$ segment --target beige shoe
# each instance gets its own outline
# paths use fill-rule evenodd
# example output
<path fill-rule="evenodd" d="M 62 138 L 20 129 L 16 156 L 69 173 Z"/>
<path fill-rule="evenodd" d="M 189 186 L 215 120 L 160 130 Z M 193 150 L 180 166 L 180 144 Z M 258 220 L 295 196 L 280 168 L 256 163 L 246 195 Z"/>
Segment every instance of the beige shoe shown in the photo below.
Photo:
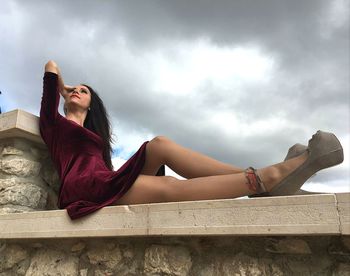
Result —
<path fill-rule="evenodd" d="M 343 149 L 338 139 L 333 133 L 324 132 L 319 130 L 312 137 L 309 141 L 307 149 L 309 155 L 305 162 L 292 172 L 271 190 L 270 192 L 253 195 L 249 197 L 273 196 L 288 195 L 293 195 L 298 192 L 300 188 L 313 174 L 322 169 L 334 166 L 343 162 L 344 157 L 343 154 Z"/>
<path fill-rule="evenodd" d="M 303 145 L 299 143 L 297 143 L 290 147 L 286 156 L 284 160 L 285 161 L 292 158 L 296 157 L 302 154 L 307 150 L 307 146 Z M 310 192 L 300 189 L 295 193 L 300 195 L 302 194 L 306 194 L 310 193 Z M 260 197 L 265 195 L 258 194 L 254 194 L 252 195 L 247 196 L 250 197 Z"/>
<path fill-rule="evenodd" d="M 289 150 L 284 160 L 285 161 L 292 158 L 296 157 L 302 154 L 307 150 L 307 146 L 299 143 L 296 144 L 289 148 Z M 319 194 L 325 194 L 322 192 L 312 192 L 301 189 L 300 189 L 294 194 L 297 195 L 302 195 Z M 310 178 L 314 177 L 316 174 L 315 172 Z"/>
<path fill-rule="evenodd" d="M 292 158 L 296 157 L 302 154 L 307 150 L 307 146 L 303 145 L 299 143 L 297 143 L 290 147 L 286 156 L 284 160 L 285 161 Z"/>

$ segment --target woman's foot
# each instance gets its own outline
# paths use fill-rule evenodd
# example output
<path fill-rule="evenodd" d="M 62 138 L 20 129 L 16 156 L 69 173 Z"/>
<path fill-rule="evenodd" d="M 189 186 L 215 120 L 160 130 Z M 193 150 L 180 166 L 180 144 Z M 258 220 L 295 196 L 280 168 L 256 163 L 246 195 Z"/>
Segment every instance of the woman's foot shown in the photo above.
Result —
<path fill-rule="evenodd" d="M 259 174 L 268 192 L 272 191 L 275 186 L 279 183 L 291 173 L 303 164 L 307 159 L 309 155 L 309 151 L 305 151 L 305 152 L 296 157 L 291 158 L 286 161 L 264 168 L 258 170 L 258 174 Z"/>
<path fill-rule="evenodd" d="M 264 183 L 267 191 L 266 193 L 254 194 L 250 197 L 261 196 L 268 196 L 291 195 L 295 194 L 308 179 L 319 170 L 342 163 L 343 159 L 343 150 L 339 141 L 335 135 L 331 133 L 321 131 L 317 131 L 309 141 L 308 147 L 307 151 L 300 155 L 278 164 L 268 167 L 259 170 L 260 177 Z"/>
<path fill-rule="evenodd" d="M 307 146 L 303 145 L 299 143 L 297 143 L 290 147 L 284 160 L 285 161 L 297 157 L 301 155 L 307 151 Z M 272 178 L 278 178 L 280 174 L 277 170 L 276 172 L 276 168 L 273 168 L 271 171 Z M 251 197 L 259 197 L 263 195 L 259 194 L 252 194 L 248 196 Z M 306 193 L 306 192 L 300 189 L 299 191 L 296 191 L 296 194 L 301 194 Z M 268 193 L 263 193 L 266 194 Z"/>

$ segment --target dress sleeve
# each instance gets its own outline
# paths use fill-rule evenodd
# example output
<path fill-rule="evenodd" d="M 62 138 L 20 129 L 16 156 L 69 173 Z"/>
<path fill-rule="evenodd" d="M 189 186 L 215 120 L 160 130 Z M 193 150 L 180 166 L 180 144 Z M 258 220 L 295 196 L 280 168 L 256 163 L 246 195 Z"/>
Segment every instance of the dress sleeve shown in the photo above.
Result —
<path fill-rule="evenodd" d="M 40 123 L 47 126 L 54 125 L 60 115 L 58 112 L 59 101 L 60 99 L 60 94 L 58 90 L 58 74 L 51 72 L 45 72 L 43 79 L 43 92 L 41 101 L 40 116 Z"/>

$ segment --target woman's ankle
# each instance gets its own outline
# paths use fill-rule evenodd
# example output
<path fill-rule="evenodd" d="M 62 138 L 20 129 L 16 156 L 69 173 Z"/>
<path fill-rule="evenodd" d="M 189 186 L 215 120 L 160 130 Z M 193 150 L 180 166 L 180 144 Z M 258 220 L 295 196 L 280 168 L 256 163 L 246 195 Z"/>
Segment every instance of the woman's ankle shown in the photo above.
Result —
<path fill-rule="evenodd" d="M 309 152 L 306 152 L 301 155 L 288 160 L 259 170 L 260 171 L 259 173 L 262 180 L 266 187 L 267 191 L 270 191 L 279 183 L 286 177 L 305 162 L 307 160 Z"/>
<path fill-rule="evenodd" d="M 270 192 L 273 188 L 276 185 L 281 181 L 282 177 L 281 171 L 279 167 L 275 165 L 274 165 L 264 168 L 258 170 L 258 173 L 261 179 L 264 184 L 267 191 L 268 192 Z"/>

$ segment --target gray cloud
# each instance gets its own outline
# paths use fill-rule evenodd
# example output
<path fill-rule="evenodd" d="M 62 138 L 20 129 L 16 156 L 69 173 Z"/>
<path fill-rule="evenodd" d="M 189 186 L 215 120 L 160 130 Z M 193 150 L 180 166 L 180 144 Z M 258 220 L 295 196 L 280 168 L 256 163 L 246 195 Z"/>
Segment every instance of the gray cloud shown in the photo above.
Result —
<path fill-rule="evenodd" d="M 0 70 L 1 88 L 11 108 L 21 108 L 38 115 L 41 95 L 44 64 L 51 58 L 60 66 L 65 81 L 70 84 L 84 82 L 97 89 L 104 101 L 114 122 L 119 121 L 121 126 L 119 131 L 115 124 L 116 136 L 124 137 L 126 131 L 166 135 L 181 144 L 209 155 L 222 161 L 244 167 L 252 165 L 261 166 L 282 161 L 289 147 L 297 142 L 306 143 L 313 133 L 319 129 L 336 133 L 344 145 L 348 145 L 349 133 L 349 11 L 346 1 L 275 1 L 58 1 L 5 1 L 0 12 L 0 59 L 2 63 Z M 187 56 L 187 46 L 195 43 L 203 38 L 211 45 L 223 49 L 257 49 L 275 63 L 268 82 L 246 81 L 236 87 L 224 87 L 216 80 L 204 80 L 189 93 L 172 94 L 155 88 L 151 85 L 159 79 L 154 63 L 160 56 L 170 64 L 182 64 Z M 349 168 L 338 166 L 327 173 L 316 175 L 317 182 L 326 182 L 340 177 L 349 184 Z M 232 113 L 238 121 L 226 120 L 224 126 L 212 120 L 215 115 Z M 259 122 L 267 127 L 254 131 Z M 250 128 L 250 134 L 242 135 L 241 131 Z M 181 53 L 179 45 L 185 45 Z M 332 3 L 340 3 L 338 8 Z M 280 122 L 273 125 L 277 118 Z"/>

